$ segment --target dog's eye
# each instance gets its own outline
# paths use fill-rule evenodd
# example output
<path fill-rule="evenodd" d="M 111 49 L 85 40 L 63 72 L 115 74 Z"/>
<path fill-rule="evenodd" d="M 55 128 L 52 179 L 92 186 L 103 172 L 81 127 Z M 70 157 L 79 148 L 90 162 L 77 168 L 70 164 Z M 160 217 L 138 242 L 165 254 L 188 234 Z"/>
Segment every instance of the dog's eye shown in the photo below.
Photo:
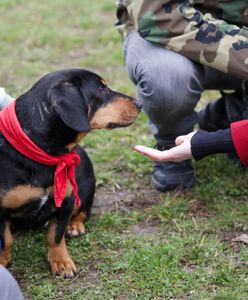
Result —
<path fill-rule="evenodd" d="M 103 94 L 107 92 L 107 87 L 105 86 L 100 86 L 97 91 L 97 94 Z"/>

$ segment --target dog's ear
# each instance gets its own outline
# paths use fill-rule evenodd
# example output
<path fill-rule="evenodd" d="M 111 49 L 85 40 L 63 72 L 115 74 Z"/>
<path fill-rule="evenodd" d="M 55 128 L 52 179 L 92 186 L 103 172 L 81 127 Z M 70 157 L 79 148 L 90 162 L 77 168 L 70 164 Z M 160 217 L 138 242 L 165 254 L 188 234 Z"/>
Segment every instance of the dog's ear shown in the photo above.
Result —
<path fill-rule="evenodd" d="M 59 83 L 55 86 L 50 89 L 48 96 L 50 100 L 52 105 L 57 113 L 65 124 L 69 127 L 76 131 L 81 132 L 88 132 L 90 129 L 90 125 L 88 115 L 88 110 L 89 110 L 87 101 L 79 88 L 75 85 L 69 82 L 64 82 Z"/>

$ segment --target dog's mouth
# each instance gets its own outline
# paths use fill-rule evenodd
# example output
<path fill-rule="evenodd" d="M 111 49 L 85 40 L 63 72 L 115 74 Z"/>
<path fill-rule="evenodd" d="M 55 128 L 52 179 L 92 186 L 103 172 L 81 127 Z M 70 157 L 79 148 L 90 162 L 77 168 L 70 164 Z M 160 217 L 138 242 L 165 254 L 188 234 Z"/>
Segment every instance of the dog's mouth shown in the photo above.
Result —
<path fill-rule="evenodd" d="M 130 126 L 133 122 L 125 123 L 126 124 L 114 123 L 110 122 L 106 127 L 108 129 L 110 129 L 121 128 Z"/>

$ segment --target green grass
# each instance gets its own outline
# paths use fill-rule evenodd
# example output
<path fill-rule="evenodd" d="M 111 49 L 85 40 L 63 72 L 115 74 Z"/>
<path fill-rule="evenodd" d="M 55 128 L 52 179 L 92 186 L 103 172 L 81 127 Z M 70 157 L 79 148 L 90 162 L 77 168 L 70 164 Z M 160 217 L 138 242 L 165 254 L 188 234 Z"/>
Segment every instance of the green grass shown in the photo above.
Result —
<path fill-rule="evenodd" d="M 106 208 L 104 213 L 95 212 L 87 224 L 87 234 L 82 238 L 68 239 L 68 248 L 78 268 L 78 274 L 72 281 L 52 277 L 46 259 L 46 230 L 16 234 L 12 262 L 10 269 L 19 282 L 27 299 L 203 299 L 248 299 L 248 254 L 247 245 L 233 242 L 234 238 L 247 231 L 248 202 L 247 173 L 231 163 L 224 155 L 214 156 L 194 164 L 197 175 L 197 182 L 192 191 L 160 194 L 150 184 L 149 177 L 152 170 L 152 161 L 134 152 L 131 148 L 138 143 L 154 146 L 154 141 L 146 127 L 147 117 L 142 113 L 136 123 L 128 128 L 111 131 L 97 131 L 86 137 L 83 143 L 94 164 L 97 180 L 96 207 Z M 2 59 L 0 85 L 5 87 L 11 95 L 17 96 L 31 87 L 34 82 L 46 73 L 58 69 L 71 67 L 86 68 L 101 74 L 112 88 L 134 95 L 136 90 L 124 71 L 121 40 L 113 26 L 115 19 L 115 1 L 63 0 L 47 1 L 2 0 L 0 4 L 0 54 Z M 216 97 L 216 92 L 205 93 L 199 107 L 210 98 Z"/>

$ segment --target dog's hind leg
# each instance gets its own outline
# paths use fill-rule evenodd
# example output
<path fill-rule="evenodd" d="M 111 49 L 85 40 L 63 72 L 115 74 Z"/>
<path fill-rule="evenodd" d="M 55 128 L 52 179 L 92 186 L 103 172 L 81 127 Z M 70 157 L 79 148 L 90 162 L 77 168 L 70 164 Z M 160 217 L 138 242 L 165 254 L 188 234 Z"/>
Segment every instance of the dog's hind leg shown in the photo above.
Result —
<path fill-rule="evenodd" d="M 72 216 L 70 223 L 67 227 L 67 231 L 66 231 L 68 235 L 72 237 L 73 236 L 78 236 L 84 234 L 85 234 L 85 227 L 84 223 L 87 218 L 87 216 L 86 212 L 81 211 Z"/>
<path fill-rule="evenodd" d="M 13 237 L 10 229 L 11 225 L 9 221 L 6 221 L 0 224 L 0 241 L 1 245 L 0 250 L 0 264 L 4 266 L 7 266 L 11 259 L 11 254 L 13 241 Z"/>
<path fill-rule="evenodd" d="M 76 149 L 81 158 L 81 164 L 77 167 L 76 172 L 76 179 L 78 187 L 78 193 L 80 198 L 81 204 L 79 208 L 75 203 L 74 207 L 72 217 L 68 226 L 67 225 L 66 233 L 71 237 L 75 236 L 79 236 L 85 233 L 85 221 L 90 217 L 91 211 L 92 206 L 94 198 L 96 181 L 95 178 L 93 166 L 86 152 L 79 146 Z"/>
<path fill-rule="evenodd" d="M 81 201 L 81 206 L 78 208 L 75 203 L 73 212 L 72 217 L 68 226 L 67 227 L 66 232 L 70 237 L 74 237 L 79 236 L 85 234 L 85 224 L 86 220 L 90 217 L 91 212 L 91 208 L 93 203 L 95 188 L 95 182 L 93 176 L 90 181 L 90 184 L 86 185 L 78 184 L 79 188 L 79 193 Z"/>

